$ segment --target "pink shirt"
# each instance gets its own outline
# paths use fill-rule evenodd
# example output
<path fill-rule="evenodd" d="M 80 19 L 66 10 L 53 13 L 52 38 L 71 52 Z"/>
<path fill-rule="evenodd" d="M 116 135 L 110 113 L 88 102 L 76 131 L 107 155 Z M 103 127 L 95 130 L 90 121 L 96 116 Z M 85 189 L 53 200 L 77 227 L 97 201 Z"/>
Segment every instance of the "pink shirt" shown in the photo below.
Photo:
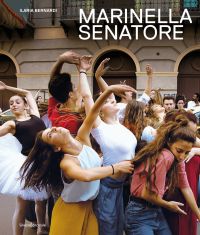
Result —
<path fill-rule="evenodd" d="M 174 161 L 174 156 L 168 149 L 164 149 L 161 153 L 156 164 L 156 172 L 155 174 L 156 176 L 155 182 L 156 188 L 153 183 L 152 187 L 152 191 L 162 197 L 166 189 L 166 175 Z M 132 178 L 131 187 L 131 194 L 137 197 L 140 197 L 143 189 L 146 183 L 147 171 L 148 165 L 145 170 L 144 172 L 144 164 L 142 164 L 134 170 L 134 173 Z M 189 187 L 189 182 L 188 184 L 187 176 L 185 170 L 185 164 L 182 160 L 182 162 L 178 163 L 177 171 L 178 177 L 178 185 L 176 185 L 180 188 L 185 188 Z M 143 172 L 142 176 L 140 173 Z M 153 177 L 152 175 L 152 181 L 153 179 L 154 175 Z"/>

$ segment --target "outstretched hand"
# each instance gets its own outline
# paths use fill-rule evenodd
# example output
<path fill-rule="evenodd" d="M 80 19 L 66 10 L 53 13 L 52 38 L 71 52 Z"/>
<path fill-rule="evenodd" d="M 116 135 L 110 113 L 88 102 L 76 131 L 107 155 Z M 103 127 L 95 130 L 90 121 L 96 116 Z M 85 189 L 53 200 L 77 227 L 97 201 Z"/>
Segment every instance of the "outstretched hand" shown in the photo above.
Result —
<path fill-rule="evenodd" d="M 79 59 L 79 65 L 78 63 L 77 68 L 79 71 L 84 70 L 82 71 L 87 71 L 91 69 L 92 63 L 92 58 L 94 58 L 90 55 L 83 55 L 85 56 L 81 56 Z"/>
<path fill-rule="evenodd" d="M 0 90 L 5 90 L 6 88 L 6 84 L 1 81 L 0 82 Z"/>
<path fill-rule="evenodd" d="M 65 62 L 71 64 L 79 64 L 79 59 L 81 56 L 77 53 L 74 52 L 70 50 L 71 51 L 68 51 L 64 53 L 59 56 L 59 61 L 65 63 Z"/>
<path fill-rule="evenodd" d="M 121 85 L 117 84 L 119 85 L 112 85 L 107 88 L 110 89 L 114 94 L 123 98 L 126 98 L 126 96 L 125 92 L 129 92 L 136 93 L 138 92 L 133 88 L 127 85 Z"/>
<path fill-rule="evenodd" d="M 99 65 L 95 73 L 95 76 L 96 78 L 101 77 L 104 75 L 109 68 L 109 66 L 105 67 L 105 65 L 110 59 L 111 58 L 107 58 L 103 60 Z"/>
<path fill-rule="evenodd" d="M 184 206 L 184 204 L 179 202 L 174 201 L 170 201 L 168 202 L 169 204 L 169 208 L 168 209 L 174 212 L 175 212 L 186 215 L 188 214 L 178 206 Z"/>
<path fill-rule="evenodd" d="M 146 67 L 146 72 L 148 76 L 152 76 L 153 74 L 153 70 L 150 64 L 147 64 Z"/>

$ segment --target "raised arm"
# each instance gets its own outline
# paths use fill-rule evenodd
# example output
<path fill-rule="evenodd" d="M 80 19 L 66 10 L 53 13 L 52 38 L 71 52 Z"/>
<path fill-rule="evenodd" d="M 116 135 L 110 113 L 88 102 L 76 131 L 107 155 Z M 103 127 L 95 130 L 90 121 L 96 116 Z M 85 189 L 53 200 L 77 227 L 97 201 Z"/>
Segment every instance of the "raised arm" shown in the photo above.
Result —
<path fill-rule="evenodd" d="M 103 92 L 107 89 L 108 85 L 105 81 L 102 76 L 105 74 L 109 67 L 110 66 L 106 66 L 106 64 L 110 59 L 111 58 L 107 58 L 103 60 L 98 67 L 95 73 L 95 77 L 101 92 Z M 110 94 L 110 98 L 116 99 L 115 98 L 115 97 L 113 93 Z M 119 95 L 120 97 L 126 99 L 126 96 L 124 96 L 120 94 Z M 134 89 L 133 88 L 132 92 L 136 93 L 136 90 Z"/>
<path fill-rule="evenodd" d="M 91 91 L 88 83 L 87 76 L 87 72 L 91 69 L 92 57 L 93 56 L 85 55 L 87 56 L 82 56 L 80 59 L 79 65 L 77 66 L 79 73 L 79 90 L 80 94 L 84 101 L 84 103 L 86 115 L 88 115 L 88 114 L 92 107 L 94 103 Z"/>
<path fill-rule="evenodd" d="M 109 66 L 105 67 L 106 63 L 111 59 L 109 58 L 107 58 L 103 60 L 98 67 L 95 73 L 95 77 L 99 87 L 100 91 L 103 92 L 108 88 L 108 85 L 102 77 L 105 74 L 109 67 L 107 67 Z"/>
<path fill-rule="evenodd" d="M 142 102 L 146 104 L 148 104 L 148 103 L 150 99 L 150 95 L 152 87 L 152 83 L 153 73 L 152 67 L 148 64 L 147 63 L 146 68 L 147 80 L 145 89 L 143 93 L 137 100 L 138 101 Z"/>
<path fill-rule="evenodd" d="M 50 74 L 50 80 L 54 78 L 55 76 L 61 72 L 63 64 L 65 63 L 74 64 L 79 64 L 79 61 L 80 55 L 72 51 L 68 51 L 64 53 L 59 56 L 56 62 L 53 66 Z"/>
<path fill-rule="evenodd" d="M 30 111 L 30 114 L 40 117 L 39 111 L 35 100 L 31 92 L 27 90 L 23 89 L 10 86 L 8 86 L 4 83 L 0 81 L 0 90 L 8 90 L 16 94 L 22 95 L 22 96 L 26 97 L 27 103 L 29 107 Z"/>
<path fill-rule="evenodd" d="M 150 64 L 147 64 L 146 67 L 147 80 L 146 87 L 144 92 L 145 92 L 149 97 L 151 92 L 152 86 L 153 72 L 153 70 Z"/>
<path fill-rule="evenodd" d="M 95 121 L 97 118 L 100 112 L 100 110 L 105 101 L 110 95 L 111 93 L 115 93 L 115 94 L 123 97 L 124 95 L 125 97 L 125 92 L 129 91 L 134 92 L 134 90 L 132 87 L 125 85 L 111 85 L 102 93 L 93 106 L 83 123 L 78 132 L 77 137 L 83 141 L 89 143 L 90 143 L 89 138 L 90 133 Z"/>

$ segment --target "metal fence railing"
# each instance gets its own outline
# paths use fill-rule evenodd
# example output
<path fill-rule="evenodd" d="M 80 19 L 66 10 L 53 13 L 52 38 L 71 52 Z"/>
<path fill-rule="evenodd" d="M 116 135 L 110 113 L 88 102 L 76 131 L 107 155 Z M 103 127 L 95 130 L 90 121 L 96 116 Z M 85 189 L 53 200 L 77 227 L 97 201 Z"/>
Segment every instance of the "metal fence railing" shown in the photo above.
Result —
<path fill-rule="evenodd" d="M 161 9 L 162 16 L 167 16 L 169 13 L 169 9 L 172 9 L 173 16 L 180 16 L 185 8 L 187 8 L 190 13 L 192 17 L 199 17 L 200 15 L 200 0 L 128 0 L 124 1 L 118 0 L 113 1 L 105 0 L 61 0 L 61 19 L 67 20 L 74 19 L 78 19 L 79 17 L 79 10 L 80 8 L 84 9 L 85 15 L 89 14 L 90 10 L 94 8 L 98 13 L 103 7 L 109 14 L 110 9 L 113 8 L 127 9 L 132 8 L 137 12 L 141 9 L 145 10 L 146 8 Z"/>

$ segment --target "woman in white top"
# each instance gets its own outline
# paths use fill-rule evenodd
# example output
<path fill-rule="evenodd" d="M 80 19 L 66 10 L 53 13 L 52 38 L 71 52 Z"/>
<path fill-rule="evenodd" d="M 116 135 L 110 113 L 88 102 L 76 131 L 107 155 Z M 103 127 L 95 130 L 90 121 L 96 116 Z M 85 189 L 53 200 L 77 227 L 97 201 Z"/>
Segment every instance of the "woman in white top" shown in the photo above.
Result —
<path fill-rule="evenodd" d="M 92 208 L 92 200 L 97 196 L 99 188 L 99 179 L 120 173 L 120 172 L 129 173 L 134 169 L 130 161 L 125 161 L 100 168 L 101 162 L 99 157 L 95 151 L 91 148 L 90 138 L 90 134 L 92 127 L 101 107 L 104 102 L 112 92 L 117 92 L 122 93 L 133 89 L 127 86 L 116 85 L 114 86 L 110 86 L 100 97 L 96 102 L 84 121 L 77 134 L 76 138 L 73 138 L 69 131 L 67 129 L 60 127 L 53 127 L 39 133 L 35 144 L 28 158 L 23 166 L 22 177 L 25 181 L 25 187 L 34 186 L 38 188 L 49 185 L 54 186 L 60 182 L 60 176 L 59 171 L 62 170 L 62 177 L 64 184 L 64 188 L 61 196 L 56 203 L 53 211 L 50 231 L 50 235 L 62 235 L 66 234 L 81 235 L 98 235 L 98 226 Z M 85 70 L 80 72 L 85 74 Z"/>
<path fill-rule="evenodd" d="M 105 166 L 119 162 L 123 160 L 130 160 L 134 157 L 135 153 L 135 149 L 137 141 L 133 133 L 121 124 L 118 119 L 118 115 L 119 108 L 117 104 L 113 93 L 106 100 L 100 110 L 100 115 L 97 119 L 93 126 L 91 133 L 94 138 L 100 146 L 102 152 L 103 158 L 103 166 Z M 101 179 L 100 190 L 97 198 L 95 201 L 94 207 L 95 213 L 97 217 L 99 225 L 99 235 L 122 235 L 123 233 L 124 216 L 123 201 L 123 184 L 126 178 L 127 174 L 119 174 L 117 175 L 108 177 L 102 180 Z M 105 59 L 99 66 L 95 74 L 97 81 L 101 91 L 104 91 L 108 86 L 105 82 L 101 76 L 103 75 L 105 71 L 104 66 L 108 59 Z M 136 92 L 133 88 L 131 92 Z"/>

